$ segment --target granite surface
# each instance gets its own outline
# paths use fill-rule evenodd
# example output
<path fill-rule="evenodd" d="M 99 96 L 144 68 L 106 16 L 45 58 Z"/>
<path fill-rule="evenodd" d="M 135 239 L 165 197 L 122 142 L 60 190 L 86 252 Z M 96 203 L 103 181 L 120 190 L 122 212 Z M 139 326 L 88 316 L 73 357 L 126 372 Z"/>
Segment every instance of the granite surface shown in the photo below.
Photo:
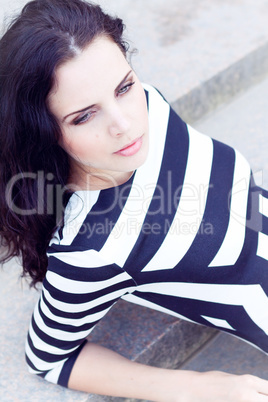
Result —
<path fill-rule="evenodd" d="M 94 330 L 88 338 L 90 341 L 95 342 L 112 349 L 130 359 L 141 363 L 148 364 L 159 367 L 174 368 L 178 367 L 185 361 L 188 356 L 192 354 L 216 334 L 215 330 L 187 322 L 157 311 L 152 310 L 144 307 L 131 304 L 124 301 L 119 301 Z"/>
<path fill-rule="evenodd" d="M 232 100 L 225 104 L 223 104 L 216 110 L 202 119 L 193 123 L 193 126 L 200 131 L 237 149 L 246 157 L 250 164 L 257 184 L 268 189 L 268 166 L 267 149 L 268 127 L 268 116 L 267 112 L 268 108 L 268 81 L 267 78 L 250 88 L 237 94 Z"/>
<path fill-rule="evenodd" d="M 214 370 L 218 370 L 226 372 L 240 375 L 249 373 L 268 380 L 268 372 L 267 355 L 259 350 L 256 349 L 244 342 L 230 335 L 222 333 L 219 333 L 198 355 L 191 359 L 181 367 L 181 369 L 188 370 L 193 370 L 202 372 Z"/>
<path fill-rule="evenodd" d="M 223 101 L 227 100 L 243 88 L 253 84 L 265 74 L 268 68 L 268 4 L 267 0 L 222 0 L 218 1 L 206 0 L 145 0 L 95 0 L 106 10 L 121 17 L 127 26 L 126 37 L 132 48 L 139 51 L 132 55 L 131 62 L 141 80 L 157 87 L 173 105 L 186 121 L 190 122 L 199 118 Z M 18 12 L 27 0 L 0 0 L 0 22 L 4 17 L 7 23 L 11 14 Z"/>

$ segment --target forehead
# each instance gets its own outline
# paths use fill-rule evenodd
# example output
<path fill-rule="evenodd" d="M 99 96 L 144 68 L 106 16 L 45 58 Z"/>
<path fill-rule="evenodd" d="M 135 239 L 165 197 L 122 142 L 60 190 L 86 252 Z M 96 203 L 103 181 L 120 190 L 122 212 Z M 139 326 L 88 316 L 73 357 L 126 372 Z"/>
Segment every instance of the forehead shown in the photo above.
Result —
<path fill-rule="evenodd" d="M 64 112 L 68 112 L 70 107 L 70 101 L 77 107 L 85 107 L 85 102 L 91 101 L 94 103 L 108 90 L 119 84 L 119 83 L 130 68 L 123 53 L 117 44 L 107 37 L 102 36 L 97 38 L 87 47 L 73 58 L 57 68 L 55 75 L 55 84 L 50 93 L 48 101 L 52 110 L 59 107 L 66 109 Z"/>

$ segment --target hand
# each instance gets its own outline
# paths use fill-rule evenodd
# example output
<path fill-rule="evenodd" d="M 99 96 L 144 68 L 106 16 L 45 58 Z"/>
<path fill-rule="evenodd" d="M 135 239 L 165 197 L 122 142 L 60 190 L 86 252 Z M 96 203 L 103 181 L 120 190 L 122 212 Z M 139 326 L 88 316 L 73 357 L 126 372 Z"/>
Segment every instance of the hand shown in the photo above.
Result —
<path fill-rule="evenodd" d="M 262 379 L 251 375 L 234 375 L 216 371 L 202 373 L 192 372 L 190 384 L 191 389 L 187 391 L 189 396 L 185 395 L 185 399 L 178 397 L 177 401 L 184 402 L 268 402 L 268 381 Z"/>

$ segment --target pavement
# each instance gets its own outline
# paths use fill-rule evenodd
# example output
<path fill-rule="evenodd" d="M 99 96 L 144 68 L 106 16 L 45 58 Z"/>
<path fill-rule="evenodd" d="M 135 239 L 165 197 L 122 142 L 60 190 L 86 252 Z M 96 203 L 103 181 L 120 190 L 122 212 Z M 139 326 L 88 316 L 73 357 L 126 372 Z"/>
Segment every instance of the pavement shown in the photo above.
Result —
<path fill-rule="evenodd" d="M 268 188 L 268 161 L 266 157 L 268 120 L 267 107 L 268 73 L 268 0 L 228 0 L 219 2 L 186 0 L 134 0 L 98 0 L 99 4 L 109 11 L 122 17 L 127 26 L 126 35 L 132 47 L 139 50 L 131 56 L 131 62 L 141 79 L 157 87 L 186 121 L 202 132 L 238 148 L 250 161 L 257 183 Z M 249 372 L 268 379 L 267 356 L 236 338 L 185 322 L 158 312 L 119 302 L 92 333 L 92 339 L 112 348 L 135 360 L 164 367 L 180 367 L 202 371 L 215 369 L 238 373 Z M 24 342 L 32 310 L 39 293 L 29 289 L 26 283 L 19 278 L 21 264 L 16 260 L 11 260 L 0 272 L 0 400 L 4 402 L 13 401 L 55 402 L 62 401 L 88 401 L 92 402 L 111 401 L 127 401 L 122 398 L 112 398 L 86 394 L 65 389 L 45 382 L 28 374 L 24 362 Z M 21 0 L 0 1 L 0 22 L 3 26 L 8 23 L 10 14 L 19 10 L 26 2 Z"/>
<path fill-rule="evenodd" d="M 130 56 L 131 63 L 141 80 L 157 87 L 174 106 L 181 116 L 188 122 L 197 120 L 216 106 L 227 100 L 241 90 L 252 85 L 268 70 L 268 27 L 267 23 L 268 11 L 268 4 L 266 0 L 229 0 L 221 1 L 201 0 L 139 0 L 96 0 L 105 10 L 114 15 L 120 16 L 127 26 L 125 38 L 129 41 L 131 50 L 138 50 Z M 27 1 L 23 0 L 0 0 L 0 22 L 4 17 L 7 23 L 10 19 L 10 14 L 16 14 Z"/>

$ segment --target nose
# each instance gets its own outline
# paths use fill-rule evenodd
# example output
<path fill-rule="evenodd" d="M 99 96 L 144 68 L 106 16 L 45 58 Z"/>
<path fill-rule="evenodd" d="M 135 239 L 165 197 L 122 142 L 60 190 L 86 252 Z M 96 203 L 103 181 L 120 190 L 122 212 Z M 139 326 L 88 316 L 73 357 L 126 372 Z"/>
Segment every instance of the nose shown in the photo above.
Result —
<path fill-rule="evenodd" d="M 109 117 L 108 130 L 110 135 L 114 137 L 122 136 L 128 132 L 130 127 L 130 121 L 125 111 L 118 104 L 114 104 L 110 109 L 109 113 Z"/>

